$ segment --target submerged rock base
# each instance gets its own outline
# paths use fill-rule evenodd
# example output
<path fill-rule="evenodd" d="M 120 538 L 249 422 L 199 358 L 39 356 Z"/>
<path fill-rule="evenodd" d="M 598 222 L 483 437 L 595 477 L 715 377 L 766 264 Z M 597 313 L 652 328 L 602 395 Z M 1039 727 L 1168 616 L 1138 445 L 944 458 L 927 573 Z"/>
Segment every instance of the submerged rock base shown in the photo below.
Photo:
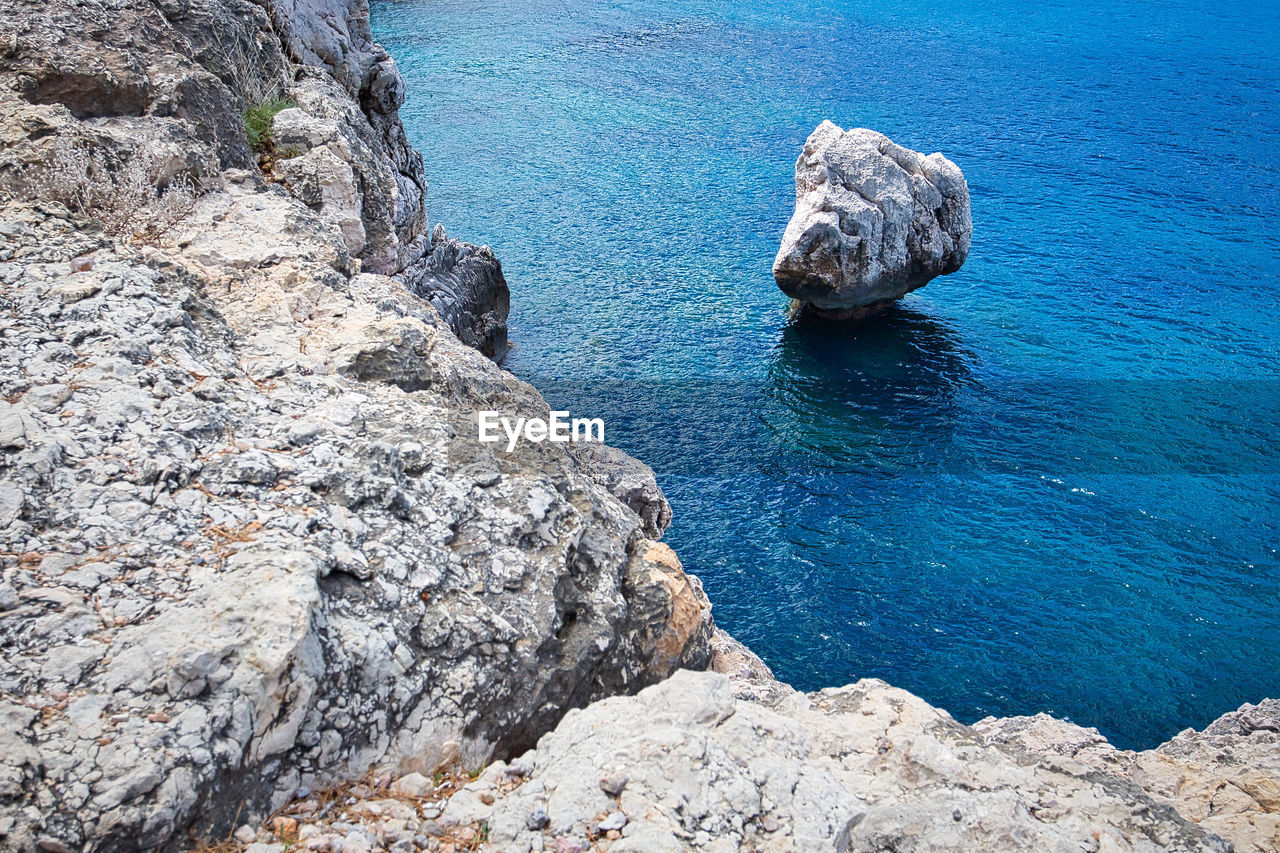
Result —
<path fill-rule="evenodd" d="M 824 309 L 794 298 L 788 308 L 788 317 L 809 317 L 836 322 L 855 321 L 876 316 L 888 310 L 897 303 L 898 299 L 888 299 L 849 309 Z"/>

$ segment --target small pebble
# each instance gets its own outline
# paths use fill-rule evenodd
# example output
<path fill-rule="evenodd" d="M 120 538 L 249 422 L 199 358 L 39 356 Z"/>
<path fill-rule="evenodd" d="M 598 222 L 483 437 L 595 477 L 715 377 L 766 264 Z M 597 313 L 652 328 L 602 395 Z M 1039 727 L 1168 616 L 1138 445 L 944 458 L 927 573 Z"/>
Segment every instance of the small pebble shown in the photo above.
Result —
<path fill-rule="evenodd" d="M 279 836 L 292 837 L 296 835 L 298 831 L 298 821 L 292 818 L 281 816 L 273 818 L 270 823 L 270 827 L 273 832 Z"/>
<path fill-rule="evenodd" d="M 599 787 L 606 793 L 612 796 L 619 796 L 623 791 L 629 780 L 626 775 L 619 773 L 613 773 L 599 779 Z"/>
<path fill-rule="evenodd" d="M 432 792 L 434 788 L 434 783 L 430 778 L 418 773 L 411 773 L 397 779 L 391 786 L 392 790 L 402 795 L 414 797 L 424 797 Z"/>
<path fill-rule="evenodd" d="M 549 815 L 541 808 L 537 808 L 527 816 L 525 823 L 526 827 L 532 831 L 538 831 L 543 829 L 549 825 L 550 821 Z"/>
<path fill-rule="evenodd" d="M 613 830 L 620 830 L 627 824 L 627 817 L 620 811 L 616 811 L 611 813 L 598 823 L 597 828 L 598 832 L 607 832 Z"/>
<path fill-rule="evenodd" d="M 503 771 L 503 776 L 511 778 L 521 778 L 529 776 L 533 771 L 532 764 L 522 759 L 516 759 L 507 767 Z"/>

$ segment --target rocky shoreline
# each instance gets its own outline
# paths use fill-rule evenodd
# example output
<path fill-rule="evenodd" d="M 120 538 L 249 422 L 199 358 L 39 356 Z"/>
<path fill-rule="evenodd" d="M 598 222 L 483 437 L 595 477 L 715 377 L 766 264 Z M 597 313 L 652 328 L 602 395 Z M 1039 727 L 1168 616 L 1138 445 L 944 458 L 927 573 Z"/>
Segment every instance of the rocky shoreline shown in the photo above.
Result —
<path fill-rule="evenodd" d="M 714 628 L 707 596 L 661 539 L 671 512 L 649 468 L 611 448 L 524 444 L 513 454 L 475 441 L 478 409 L 546 417 L 542 396 L 493 363 L 506 351 L 507 286 L 494 253 L 428 230 L 423 169 L 397 118 L 406 93 L 392 59 L 371 40 L 364 0 L 51 0 L 0 0 L 0 304 L 0 644 L 0 848 L 25 851 L 180 849 L 192 845 L 267 850 L 562 850 L 1185 849 L 1275 849 L 1280 831 L 1280 707 L 1264 701 L 1145 754 L 1118 753 L 1089 731 L 1045 718 L 962 725 L 911 695 L 873 680 L 805 696 L 776 681 L 756 656 Z M 271 105 L 270 151 L 250 148 L 242 117 Z M 138 202 L 138 175 L 169 190 Z"/>

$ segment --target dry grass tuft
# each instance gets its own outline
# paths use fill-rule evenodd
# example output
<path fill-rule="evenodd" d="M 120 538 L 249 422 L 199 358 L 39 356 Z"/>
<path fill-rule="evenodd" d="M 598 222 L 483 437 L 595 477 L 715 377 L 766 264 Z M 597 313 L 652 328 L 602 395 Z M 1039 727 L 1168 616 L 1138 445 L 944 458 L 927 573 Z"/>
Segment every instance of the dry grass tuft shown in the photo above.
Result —
<path fill-rule="evenodd" d="M 196 183 L 189 174 L 180 175 L 160 186 L 161 161 L 157 155 L 136 150 L 120 156 L 100 146 L 63 137 L 56 142 L 51 158 L 37 168 L 31 186 L 41 200 L 61 202 L 72 211 L 96 220 L 107 234 L 117 238 L 152 244 L 156 243 L 192 212 L 199 193 Z"/>
<path fill-rule="evenodd" d="M 208 526 L 203 533 L 214 542 L 213 551 L 220 559 L 224 559 L 236 551 L 235 544 L 252 542 L 263 527 L 261 523 L 255 521 L 234 529 L 218 524 Z"/>

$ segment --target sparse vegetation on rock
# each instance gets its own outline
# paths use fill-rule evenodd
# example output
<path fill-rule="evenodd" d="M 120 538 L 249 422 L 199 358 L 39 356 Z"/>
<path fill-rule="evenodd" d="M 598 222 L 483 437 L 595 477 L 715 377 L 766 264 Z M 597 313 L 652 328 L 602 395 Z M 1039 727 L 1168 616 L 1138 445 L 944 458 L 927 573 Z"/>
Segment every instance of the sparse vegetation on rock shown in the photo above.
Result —
<path fill-rule="evenodd" d="M 247 141 L 251 149 L 260 156 L 277 154 L 272 130 L 273 121 L 276 115 L 286 109 L 296 107 L 298 104 L 287 98 L 276 97 L 254 104 L 247 108 L 242 116 Z"/>
<path fill-rule="evenodd" d="M 73 141 L 63 137 L 55 144 L 52 157 L 44 164 L 37 167 L 33 185 L 41 199 L 63 203 L 70 210 L 96 221 L 106 234 L 118 238 L 155 243 L 192 212 L 198 194 L 197 184 L 190 174 L 182 173 L 162 182 L 162 162 L 151 152 L 135 149 L 121 155 L 84 141 Z"/>

